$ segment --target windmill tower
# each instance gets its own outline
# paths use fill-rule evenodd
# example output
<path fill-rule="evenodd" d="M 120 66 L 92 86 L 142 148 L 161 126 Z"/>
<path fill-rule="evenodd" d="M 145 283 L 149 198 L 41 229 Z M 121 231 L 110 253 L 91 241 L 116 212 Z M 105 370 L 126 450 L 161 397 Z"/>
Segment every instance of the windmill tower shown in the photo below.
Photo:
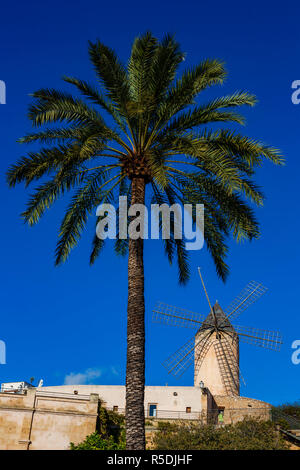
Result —
<path fill-rule="evenodd" d="M 240 390 L 239 363 L 239 337 L 217 301 L 213 308 L 218 325 L 224 325 L 223 333 L 214 331 L 210 335 L 207 333 L 214 321 L 212 313 L 208 315 L 197 332 L 195 336 L 194 373 L 194 386 L 199 386 L 201 380 L 213 395 L 239 395 Z"/>
<path fill-rule="evenodd" d="M 153 321 L 178 326 L 197 329 L 196 334 L 186 343 L 164 362 L 163 364 L 172 375 L 179 377 L 185 372 L 190 365 L 194 364 L 194 386 L 198 386 L 202 381 L 213 395 L 233 395 L 238 396 L 240 392 L 240 380 L 243 380 L 239 366 L 239 345 L 240 341 L 266 348 L 279 351 L 282 343 L 281 334 L 273 331 L 235 325 L 230 322 L 237 317 L 266 292 L 266 288 L 262 284 L 251 281 L 233 301 L 226 310 L 222 309 L 217 301 L 212 307 L 199 268 L 199 274 L 210 309 L 210 313 L 206 316 L 159 302 L 153 311 Z"/>

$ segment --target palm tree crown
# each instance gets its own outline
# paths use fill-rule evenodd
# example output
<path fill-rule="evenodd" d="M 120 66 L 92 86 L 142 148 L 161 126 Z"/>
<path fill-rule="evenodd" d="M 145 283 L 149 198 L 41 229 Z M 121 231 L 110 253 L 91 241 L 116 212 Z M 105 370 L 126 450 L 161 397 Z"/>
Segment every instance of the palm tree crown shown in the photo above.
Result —
<path fill-rule="evenodd" d="M 51 123 L 66 123 L 66 127 L 49 128 L 27 135 L 18 141 L 22 143 L 40 142 L 51 146 L 30 153 L 8 170 L 8 181 L 10 186 L 25 180 L 26 186 L 45 175 L 51 176 L 48 181 L 40 185 L 30 199 L 23 216 L 30 225 L 35 224 L 50 205 L 60 196 L 73 188 L 77 189 L 62 221 L 56 255 L 56 264 L 66 260 L 72 248 L 77 244 L 89 214 L 102 202 L 112 201 L 117 191 L 130 197 L 132 178 L 141 176 L 152 190 L 152 201 L 158 203 L 203 203 L 205 207 L 205 240 L 220 277 L 225 279 L 228 269 L 225 260 L 227 250 L 225 239 L 231 233 L 236 240 L 258 238 L 259 228 L 252 209 L 246 204 L 245 199 L 259 205 L 263 204 L 263 194 L 251 179 L 255 167 L 261 165 L 265 157 L 276 164 L 284 163 L 277 150 L 226 129 L 208 130 L 207 125 L 217 122 L 244 122 L 243 116 L 229 109 L 243 105 L 254 106 L 256 97 L 245 92 L 238 92 L 201 104 L 196 103 L 197 96 L 206 88 L 223 82 L 226 75 L 223 64 L 216 60 L 205 60 L 176 79 L 176 72 L 185 57 L 176 41 L 168 34 L 160 43 L 149 32 L 134 41 L 128 66 L 124 67 L 111 49 L 99 42 L 89 44 L 89 55 L 102 87 L 96 89 L 84 81 L 64 76 L 65 81 L 75 86 L 92 104 L 66 93 L 50 89 L 42 89 L 32 94 L 35 100 L 29 110 L 29 118 L 35 128 Z M 177 252 L 180 280 L 185 283 L 189 274 L 186 251 L 181 240 L 164 240 L 166 252 L 170 263 Z M 104 242 L 95 236 L 90 261 L 94 262 Z M 116 240 L 116 251 L 125 254 L 127 241 Z M 114 126 L 107 125 L 101 111 L 113 118 Z"/>

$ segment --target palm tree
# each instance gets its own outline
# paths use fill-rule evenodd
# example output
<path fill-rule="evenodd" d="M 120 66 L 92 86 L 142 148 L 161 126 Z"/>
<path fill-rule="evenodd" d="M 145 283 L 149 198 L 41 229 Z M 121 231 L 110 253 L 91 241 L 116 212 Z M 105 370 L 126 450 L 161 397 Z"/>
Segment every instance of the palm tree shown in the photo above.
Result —
<path fill-rule="evenodd" d="M 11 188 L 22 181 L 27 186 L 43 177 L 43 181 L 30 197 L 22 218 L 30 225 L 36 224 L 47 209 L 60 197 L 73 189 L 73 195 L 62 221 L 56 251 L 56 265 L 66 261 L 72 249 L 78 242 L 89 217 L 100 203 L 113 202 L 118 195 L 127 195 L 130 202 L 144 204 L 146 188 L 152 203 L 205 204 L 205 242 L 214 262 L 218 276 L 224 280 L 228 274 L 226 239 L 231 235 L 236 241 L 257 239 L 260 230 L 251 205 L 263 205 L 263 194 L 253 181 L 254 169 L 267 159 L 278 165 L 283 163 L 279 151 L 227 129 L 209 129 L 207 125 L 217 123 L 244 123 L 243 116 L 229 109 L 244 105 L 254 106 L 256 98 L 244 91 L 220 97 L 203 104 L 196 101 L 199 94 L 208 87 L 221 84 L 226 76 L 223 64 L 216 60 L 208 59 L 177 76 L 179 67 L 183 65 L 184 55 L 174 38 L 167 34 L 160 42 L 149 32 L 134 40 L 127 68 L 122 64 L 114 52 L 99 41 L 89 44 L 89 55 L 100 84 L 97 88 L 77 78 L 64 77 L 65 82 L 74 85 L 83 98 L 53 89 L 41 89 L 34 93 L 28 116 L 33 126 L 42 130 L 31 133 L 20 139 L 21 144 L 37 142 L 43 145 L 38 151 L 32 151 L 9 168 L 7 176 Z M 125 240 L 116 238 L 115 247 L 117 254 L 128 254 L 128 303 L 126 393 L 126 436 L 128 449 L 143 449 L 145 445 L 144 422 L 144 401 L 145 355 L 143 238 Z M 165 251 L 170 263 L 177 257 L 180 284 L 189 279 L 188 255 L 183 241 L 172 237 L 164 242 Z M 105 241 L 95 236 L 92 245 L 90 264 L 94 263 Z"/>

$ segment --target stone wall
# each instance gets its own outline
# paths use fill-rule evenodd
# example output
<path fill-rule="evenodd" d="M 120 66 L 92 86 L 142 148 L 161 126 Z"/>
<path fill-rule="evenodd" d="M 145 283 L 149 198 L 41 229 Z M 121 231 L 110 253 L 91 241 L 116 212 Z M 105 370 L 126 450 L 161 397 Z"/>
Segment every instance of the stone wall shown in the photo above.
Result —
<path fill-rule="evenodd" d="M 241 421 L 246 417 L 250 417 L 259 419 L 264 420 L 270 420 L 271 405 L 265 402 L 258 400 L 245 397 L 237 396 L 222 396 L 214 395 L 215 408 L 219 410 L 224 408 L 224 424 L 233 424 L 239 421 Z M 213 414 L 213 409 L 210 413 Z"/>
<path fill-rule="evenodd" d="M 98 395 L 85 396 L 81 395 L 52 394 L 48 392 L 40 392 L 33 389 L 24 394 L 0 393 L 0 450 L 53 449 L 68 449 L 71 441 L 75 443 L 81 442 L 87 435 L 95 431 L 96 426 L 98 403 Z"/>

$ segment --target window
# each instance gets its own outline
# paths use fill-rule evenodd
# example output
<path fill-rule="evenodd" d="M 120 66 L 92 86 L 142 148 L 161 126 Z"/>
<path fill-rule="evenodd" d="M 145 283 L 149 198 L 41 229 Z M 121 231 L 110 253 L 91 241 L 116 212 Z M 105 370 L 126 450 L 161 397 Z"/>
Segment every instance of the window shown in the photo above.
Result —
<path fill-rule="evenodd" d="M 113 406 L 113 411 L 116 412 L 118 412 L 118 406 L 116 405 Z"/>
<path fill-rule="evenodd" d="M 156 417 L 157 415 L 157 404 L 149 404 L 149 417 Z"/>
<path fill-rule="evenodd" d="M 186 407 L 186 413 L 191 413 L 191 407 Z"/>

